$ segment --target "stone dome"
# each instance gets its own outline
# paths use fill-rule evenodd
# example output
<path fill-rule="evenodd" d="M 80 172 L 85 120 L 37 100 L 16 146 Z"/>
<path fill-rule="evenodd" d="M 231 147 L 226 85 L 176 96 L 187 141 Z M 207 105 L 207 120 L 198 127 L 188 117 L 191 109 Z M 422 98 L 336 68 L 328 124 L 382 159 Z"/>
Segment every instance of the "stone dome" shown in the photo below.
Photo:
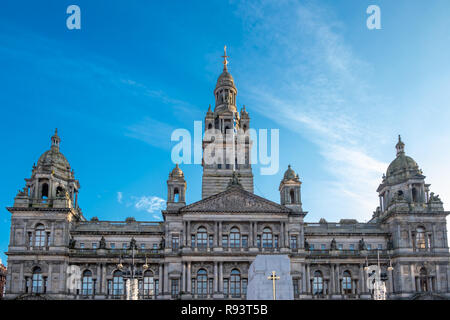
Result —
<path fill-rule="evenodd" d="M 235 88 L 234 80 L 231 74 L 226 70 L 225 69 L 219 77 L 216 84 L 216 89 L 223 86 L 230 86 L 234 88 Z"/>
<path fill-rule="evenodd" d="M 51 149 L 43 153 L 40 157 L 37 164 L 37 167 L 46 167 L 55 166 L 62 170 L 69 170 L 70 172 L 70 166 L 68 161 L 64 155 L 60 152 L 54 148 Z"/>
<path fill-rule="evenodd" d="M 291 167 L 292 166 L 288 165 L 288 169 L 285 171 L 284 176 L 284 180 L 294 180 L 298 179 L 298 176 L 295 172 Z"/>
<path fill-rule="evenodd" d="M 176 166 L 172 171 L 169 176 L 171 178 L 184 178 L 184 174 L 182 170 L 179 167 L 177 163 Z"/>
<path fill-rule="evenodd" d="M 397 172 L 408 171 L 418 171 L 419 169 L 418 165 L 415 160 L 408 156 L 407 156 L 403 153 L 397 156 L 391 163 L 388 167 L 386 174 L 387 178 L 388 177 L 397 173 Z"/>

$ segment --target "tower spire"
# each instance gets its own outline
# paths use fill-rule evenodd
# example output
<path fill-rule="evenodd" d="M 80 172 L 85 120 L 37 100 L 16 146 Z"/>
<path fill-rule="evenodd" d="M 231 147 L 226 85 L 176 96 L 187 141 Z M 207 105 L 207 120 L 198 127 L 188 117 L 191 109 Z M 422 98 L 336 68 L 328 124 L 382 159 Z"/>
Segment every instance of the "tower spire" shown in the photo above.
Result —
<path fill-rule="evenodd" d="M 228 63 L 227 58 L 230 56 L 227 56 L 226 51 L 226 44 L 224 47 L 224 55 L 222 57 L 224 58 L 223 62 L 224 66 L 223 71 L 227 71 L 227 65 Z"/>
<path fill-rule="evenodd" d="M 58 135 L 57 127 L 56 129 L 55 127 L 55 132 L 53 136 L 51 138 L 51 147 L 56 149 L 59 150 L 60 138 Z"/>
<path fill-rule="evenodd" d="M 399 156 L 399 155 L 404 153 L 404 147 L 405 145 L 401 139 L 401 137 L 402 136 L 398 135 L 398 143 L 396 145 L 397 154 L 395 155 Z"/>

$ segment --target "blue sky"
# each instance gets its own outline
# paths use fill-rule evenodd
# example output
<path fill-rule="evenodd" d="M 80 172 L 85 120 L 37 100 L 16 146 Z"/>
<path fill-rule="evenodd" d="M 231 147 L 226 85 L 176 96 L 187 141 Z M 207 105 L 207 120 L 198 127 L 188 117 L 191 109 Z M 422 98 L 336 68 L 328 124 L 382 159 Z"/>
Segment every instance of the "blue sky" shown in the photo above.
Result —
<path fill-rule="evenodd" d="M 0 3 L 0 104 L 2 112 L 0 174 L 0 208 L 11 206 L 17 190 L 24 186 L 24 178 L 30 177 L 32 164 L 50 147 L 50 137 L 57 126 L 62 139 L 61 150 L 68 159 L 81 185 L 79 202 L 86 218 L 98 217 L 107 220 L 123 220 L 130 215 L 141 221 L 159 219 L 166 193 L 166 181 L 173 164 L 170 157 L 172 129 L 183 128 L 193 131 L 193 121 L 203 119 L 209 104 L 214 105 L 213 88 L 222 68 L 221 57 L 224 44 L 228 47 L 229 67 L 238 88 L 237 106 L 246 105 L 253 128 L 280 129 L 280 172 L 271 176 L 260 176 L 258 166 L 254 167 L 255 193 L 279 202 L 278 184 L 287 165 L 291 164 L 302 180 L 302 198 L 308 221 L 316 221 L 323 217 L 329 221 L 350 218 L 367 221 L 378 204 L 376 189 L 389 163 L 395 156 L 394 146 L 399 132 L 406 144 L 406 152 L 418 162 L 434 192 L 440 195 L 445 205 L 450 199 L 450 171 L 448 165 L 450 154 L 450 108 L 450 22 L 448 15 L 450 4 L 447 0 L 419 1 L 354 0 L 350 1 L 82 1 L 37 1 L 7 0 Z M 188 182 L 187 202 L 199 201 L 201 193 L 201 165 L 181 165 Z M 4 261 L 9 239 L 10 213 L 2 208 L 0 215 L 0 258 Z M 66 25 L 66 7 L 76 3 L 81 9 L 81 30 L 67 30 Z M 381 7 L 381 30 L 368 30 L 366 9 L 371 3 Z"/>

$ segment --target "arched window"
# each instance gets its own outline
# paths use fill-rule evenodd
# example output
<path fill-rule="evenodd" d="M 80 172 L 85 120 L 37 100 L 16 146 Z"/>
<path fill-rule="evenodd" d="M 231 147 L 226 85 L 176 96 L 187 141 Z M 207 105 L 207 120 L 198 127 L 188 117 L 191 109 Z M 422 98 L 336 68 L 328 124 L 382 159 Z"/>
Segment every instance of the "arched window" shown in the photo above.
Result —
<path fill-rule="evenodd" d="M 116 296 L 123 295 L 124 293 L 124 282 L 122 274 L 122 272 L 118 270 L 113 273 L 113 295 Z"/>
<path fill-rule="evenodd" d="M 202 269 L 199 269 L 197 273 L 197 294 L 199 298 L 206 298 L 207 294 L 207 274 L 206 270 Z"/>
<path fill-rule="evenodd" d="M 294 190 L 290 190 L 290 203 L 293 203 L 291 204 L 295 203 L 295 194 Z"/>
<path fill-rule="evenodd" d="M 351 275 L 349 271 L 345 271 L 343 274 L 342 285 L 342 289 L 343 287 L 344 294 L 348 294 L 352 292 L 352 284 Z"/>
<path fill-rule="evenodd" d="M 47 183 L 43 183 L 45 184 L 42 184 L 42 189 L 41 198 L 43 198 L 44 199 L 49 197 L 49 187 Z"/>
<path fill-rule="evenodd" d="M 36 267 L 33 269 L 32 280 L 32 293 L 43 293 L 43 281 L 42 272 L 40 267 Z"/>
<path fill-rule="evenodd" d="M 423 267 L 420 269 L 419 276 L 419 281 L 420 289 L 423 293 L 424 292 L 428 291 L 427 272 L 427 271 L 425 267 Z"/>
<path fill-rule="evenodd" d="M 238 228 L 237 227 L 233 227 L 230 231 L 230 247 L 234 247 L 236 248 L 240 247 L 240 233 Z"/>
<path fill-rule="evenodd" d="M 273 237 L 272 232 L 270 228 L 264 228 L 263 231 L 263 248 L 272 248 L 273 246 Z"/>
<path fill-rule="evenodd" d="M 146 297 L 153 296 L 154 294 L 155 285 L 154 278 L 152 271 L 148 270 L 146 271 L 145 272 L 143 278 L 143 295 Z"/>
<path fill-rule="evenodd" d="M 35 233 L 35 246 L 38 247 L 44 247 L 45 245 L 45 227 L 41 224 L 40 224 L 36 226 Z"/>
<path fill-rule="evenodd" d="M 323 294 L 323 277 L 321 272 L 319 271 L 315 271 L 313 281 L 313 294 L 315 295 L 319 294 Z"/>
<path fill-rule="evenodd" d="M 179 202 L 179 192 L 178 188 L 175 188 L 174 191 L 174 202 Z"/>
<path fill-rule="evenodd" d="M 238 298 L 242 297 L 241 296 L 241 278 L 240 271 L 236 269 L 234 269 L 231 271 L 230 278 L 230 291 L 231 297 Z"/>
<path fill-rule="evenodd" d="M 423 227 L 418 227 L 416 231 L 416 248 L 418 248 L 420 250 L 424 250 L 426 249 L 425 230 Z"/>
<path fill-rule="evenodd" d="M 206 247 L 207 245 L 207 232 L 206 228 L 202 227 L 199 227 L 197 231 L 197 247 Z"/>
<path fill-rule="evenodd" d="M 93 285 L 92 272 L 89 270 L 87 270 L 83 272 L 82 279 L 82 295 L 92 295 L 93 293 Z"/>
<path fill-rule="evenodd" d="M 212 123 L 209 123 L 208 125 L 208 129 L 212 129 Z"/>

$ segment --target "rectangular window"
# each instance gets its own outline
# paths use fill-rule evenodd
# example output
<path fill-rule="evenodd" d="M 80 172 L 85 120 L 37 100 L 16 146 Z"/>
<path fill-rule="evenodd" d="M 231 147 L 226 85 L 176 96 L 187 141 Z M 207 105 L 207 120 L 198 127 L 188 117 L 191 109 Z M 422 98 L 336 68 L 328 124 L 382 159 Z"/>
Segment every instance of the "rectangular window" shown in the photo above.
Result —
<path fill-rule="evenodd" d="M 111 249 L 115 249 L 115 243 L 110 243 L 110 247 Z"/>
<path fill-rule="evenodd" d="M 85 247 L 84 243 L 80 243 L 80 247 L 81 249 L 85 248 Z"/>
<path fill-rule="evenodd" d="M 214 237 L 213 235 L 209 235 L 209 247 L 212 248 L 214 247 Z"/>
<path fill-rule="evenodd" d="M 257 237 L 257 247 L 260 248 L 261 246 L 261 237 L 259 234 Z"/>
<path fill-rule="evenodd" d="M 111 295 L 112 293 L 112 280 L 107 280 L 107 295 Z"/>
<path fill-rule="evenodd" d="M 378 244 L 378 250 L 382 250 L 383 249 L 383 245 L 382 244 Z"/>
<path fill-rule="evenodd" d="M 141 247 L 142 250 L 145 249 L 145 243 L 141 243 L 140 247 Z"/>
<path fill-rule="evenodd" d="M 224 235 L 222 237 L 222 246 L 225 248 L 229 247 L 228 246 L 228 236 Z"/>
<path fill-rule="evenodd" d="M 32 232 L 28 232 L 28 245 L 31 246 L 32 246 Z"/>
<path fill-rule="evenodd" d="M 246 279 L 242 279 L 242 290 L 244 295 L 248 294 L 247 293 L 247 288 L 248 280 Z"/>
<path fill-rule="evenodd" d="M 178 296 L 179 292 L 179 279 L 172 279 L 171 282 L 171 294 L 173 298 L 176 298 Z"/>
<path fill-rule="evenodd" d="M 314 251 L 315 247 L 314 244 L 310 244 L 310 251 Z"/>
<path fill-rule="evenodd" d="M 249 247 L 248 246 L 248 237 L 247 235 L 243 235 L 242 238 L 242 246 L 245 248 Z"/>
<path fill-rule="evenodd" d="M 278 235 L 275 235 L 274 238 L 274 247 L 277 248 L 278 248 Z"/>
<path fill-rule="evenodd" d="M 190 293 L 193 295 L 195 295 L 196 291 L 195 289 L 196 289 L 195 283 L 195 279 L 193 278 L 192 277 L 191 284 L 191 288 L 192 292 Z"/>
<path fill-rule="evenodd" d="M 123 243 L 122 246 L 123 249 L 127 249 L 127 243 Z"/>
<path fill-rule="evenodd" d="M 369 252 L 371 249 L 371 244 L 367 244 L 366 247 Z"/>
<path fill-rule="evenodd" d="M 339 250 L 343 250 L 343 244 L 338 244 L 338 248 Z"/>
<path fill-rule="evenodd" d="M 92 249 L 97 249 L 97 243 L 92 243 Z"/>
<path fill-rule="evenodd" d="M 213 278 L 210 278 L 209 281 L 209 294 L 212 296 L 214 292 L 213 291 Z"/>
<path fill-rule="evenodd" d="M 229 289 L 228 285 L 229 283 L 228 279 L 224 279 L 223 282 L 223 293 L 225 297 L 228 297 L 229 293 Z"/>
<path fill-rule="evenodd" d="M 159 280 L 154 280 L 155 288 L 155 296 L 158 296 L 159 294 Z"/>
<path fill-rule="evenodd" d="M 195 235 L 191 235 L 191 247 L 194 248 L 195 246 Z"/>
<path fill-rule="evenodd" d="M 179 239 L 178 235 L 176 236 L 172 236 L 172 248 L 174 249 L 178 249 L 179 247 Z"/>
<path fill-rule="evenodd" d="M 153 245 L 153 249 L 157 250 L 158 248 L 158 244 L 154 243 Z"/>
<path fill-rule="evenodd" d="M 290 246 L 292 249 L 296 249 L 297 247 L 297 236 L 291 236 L 290 239 Z"/>
<path fill-rule="evenodd" d="M 325 244 L 321 244 L 321 250 L 324 251 L 326 250 L 326 245 Z"/>
<path fill-rule="evenodd" d="M 350 244 L 349 248 L 352 252 L 354 249 L 354 244 Z"/>
<path fill-rule="evenodd" d="M 297 279 L 293 279 L 293 286 L 294 296 L 297 296 L 299 293 L 299 280 Z"/>

